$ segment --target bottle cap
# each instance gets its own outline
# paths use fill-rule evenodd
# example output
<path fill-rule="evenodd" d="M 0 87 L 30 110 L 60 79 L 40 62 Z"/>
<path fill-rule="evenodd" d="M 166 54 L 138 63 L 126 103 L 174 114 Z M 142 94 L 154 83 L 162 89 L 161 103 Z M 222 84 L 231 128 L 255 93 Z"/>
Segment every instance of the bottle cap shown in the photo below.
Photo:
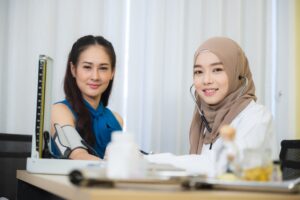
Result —
<path fill-rule="evenodd" d="M 225 125 L 221 127 L 220 132 L 220 136 L 225 140 L 229 141 L 233 141 L 235 137 L 236 131 L 234 128 L 228 125 Z"/>

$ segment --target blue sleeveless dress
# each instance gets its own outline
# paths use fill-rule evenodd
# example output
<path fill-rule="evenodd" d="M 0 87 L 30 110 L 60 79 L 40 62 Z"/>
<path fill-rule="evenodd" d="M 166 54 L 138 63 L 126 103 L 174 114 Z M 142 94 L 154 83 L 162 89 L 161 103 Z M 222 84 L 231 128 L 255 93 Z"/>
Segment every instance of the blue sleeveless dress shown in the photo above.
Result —
<path fill-rule="evenodd" d="M 85 105 L 89 111 L 91 115 L 92 121 L 93 132 L 95 136 L 96 141 L 93 147 L 99 156 L 99 157 L 103 159 L 107 145 L 111 140 L 111 135 L 113 131 L 118 131 L 123 129 L 111 111 L 107 108 L 103 106 L 102 102 L 100 102 L 98 108 L 94 109 L 88 102 L 84 100 Z M 72 112 L 76 120 L 77 116 L 70 104 L 67 100 L 64 100 L 57 103 L 62 103 L 66 105 Z"/>

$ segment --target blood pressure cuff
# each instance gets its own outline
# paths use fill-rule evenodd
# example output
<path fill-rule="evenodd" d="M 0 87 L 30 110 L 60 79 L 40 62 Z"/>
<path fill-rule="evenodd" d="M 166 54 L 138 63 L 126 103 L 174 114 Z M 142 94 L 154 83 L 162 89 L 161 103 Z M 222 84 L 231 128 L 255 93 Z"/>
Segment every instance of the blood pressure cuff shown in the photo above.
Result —
<path fill-rule="evenodd" d="M 69 158 L 70 155 L 72 151 L 76 149 L 81 148 L 88 150 L 88 147 L 84 144 L 86 144 L 84 140 L 82 139 L 80 135 L 75 128 L 69 125 L 61 126 L 57 124 L 54 125 L 55 129 L 55 133 L 53 139 L 54 142 L 60 154 L 60 157 L 63 158 Z"/>

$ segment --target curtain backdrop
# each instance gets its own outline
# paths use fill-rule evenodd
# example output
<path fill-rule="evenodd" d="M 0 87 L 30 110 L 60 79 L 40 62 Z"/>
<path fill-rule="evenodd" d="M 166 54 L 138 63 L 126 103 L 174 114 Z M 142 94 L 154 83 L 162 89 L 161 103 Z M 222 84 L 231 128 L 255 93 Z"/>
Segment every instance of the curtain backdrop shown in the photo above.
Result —
<path fill-rule="evenodd" d="M 123 116 L 126 130 L 135 134 L 138 144 L 146 151 L 164 152 L 168 151 L 177 154 L 188 153 L 189 128 L 194 106 L 188 90 L 192 82 L 193 53 L 202 41 L 213 36 L 227 36 L 237 41 L 245 51 L 248 57 L 256 86 L 256 91 L 259 102 L 266 105 L 273 113 L 278 142 L 284 138 L 293 138 L 295 133 L 294 108 L 294 69 L 293 44 L 294 40 L 293 13 L 293 0 L 154 0 L 0 0 L 0 132 L 5 133 L 33 134 L 35 129 L 36 94 L 37 86 L 38 55 L 44 54 L 53 58 L 52 102 L 64 98 L 62 86 L 68 52 L 76 39 L 86 34 L 102 35 L 113 43 L 117 56 L 116 77 L 109 107 Z"/>

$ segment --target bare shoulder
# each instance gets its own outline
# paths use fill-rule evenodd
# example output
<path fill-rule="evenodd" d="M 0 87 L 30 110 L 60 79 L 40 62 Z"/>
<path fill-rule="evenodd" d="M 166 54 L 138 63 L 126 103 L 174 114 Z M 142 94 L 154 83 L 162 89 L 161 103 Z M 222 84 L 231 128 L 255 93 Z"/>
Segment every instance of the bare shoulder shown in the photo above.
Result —
<path fill-rule="evenodd" d="M 51 112 L 51 128 L 52 126 L 52 129 L 54 124 L 58 124 L 62 126 L 64 125 L 68 125 L 75 126 L 75 118 L 72 112 L 65 104 L 61 103 L 57 103 L 57 104 L 52 105 Z"/>
<path fill-rule="evenodd" d="M 112 112 L 121 126 L 122 128 L 123 126 L 123 120 L 121 116 L 116 112 L 112 111 Z"/>

